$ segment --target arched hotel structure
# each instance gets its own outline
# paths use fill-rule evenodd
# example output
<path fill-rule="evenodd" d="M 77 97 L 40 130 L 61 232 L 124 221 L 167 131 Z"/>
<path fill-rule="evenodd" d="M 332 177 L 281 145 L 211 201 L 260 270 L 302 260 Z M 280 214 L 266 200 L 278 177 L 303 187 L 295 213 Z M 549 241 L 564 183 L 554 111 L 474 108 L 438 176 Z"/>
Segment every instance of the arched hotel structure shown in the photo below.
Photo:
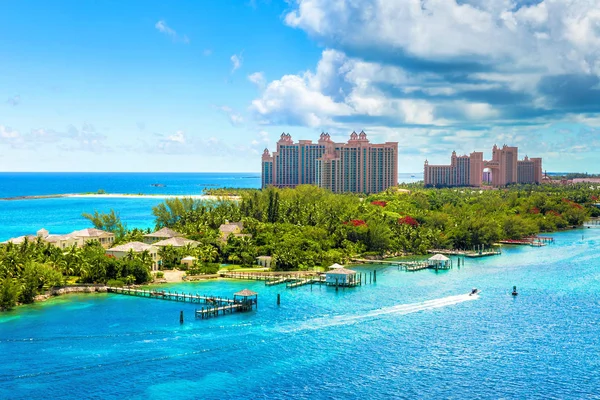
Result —
<path fill-rule="evenodd" d="M 481 186 L 483 182 L 484 170 L 487 169 L 486 178 L 491 186 L 500 187 L 516 183 L 527 184 L 540 183 L 542 179 L 542 159 L 526 157 L 522 160 L 518 160 L 518 148 L 505 145 L 501 148 L 494 145 L 492 152 L 492 160 L 488 161 L 484 160 L 482 152 L 474 152 L 469 155 L 457 156 L 456 152 L 452 153 L 450 165 L 431 165 L 426 159 L 424 167 L 424 182 L 426 186 L 442 187 L 463 186 Z"/>

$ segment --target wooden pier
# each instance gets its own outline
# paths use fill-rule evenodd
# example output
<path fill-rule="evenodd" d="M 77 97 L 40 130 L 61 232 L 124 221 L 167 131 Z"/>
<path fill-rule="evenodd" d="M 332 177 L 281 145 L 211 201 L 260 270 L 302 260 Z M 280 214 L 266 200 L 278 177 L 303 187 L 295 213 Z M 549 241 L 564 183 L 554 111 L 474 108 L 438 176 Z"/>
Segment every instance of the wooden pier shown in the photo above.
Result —
<path fill-rule="evenodd" d="M 195 310 L 195 316 L 201 318 L 207 318 L 220 315 L 224 315 L 236 311 L 250 311 L 254 308 L 257 308 L 257 293 L 251 291 L 247 289 L 235 293 L 233 299 L 187 293 L 171 292 L 162 290 L 146 290 L 129 288 L 107 287 L 107 292 L 111 293 L 141 297 L 153 299 L 201 304 L 205 304 L 208 306 Z"/>
<path fill-rule="evenodd" d="M 305 279 L 313 279 L 318 278 L 318 272 L 312 271 L 300 271 L 292 273 L 286 272 L 277 272 L 265 273 L 247 272 L 241 271 L 229 272 L 220 272 L 220 277 L 225 278 L 247 280 L 264 281 L 266 286 L 271 286 L 290 282 L 291 281 L 297 281 Z"/>
<path fill-rule="evenodd" d="M 111 293 L 134 296 L 155 299 L 180 302 L 214 304 L 235 304 L 233 299 L 224 298 L 216 296 L 209 296 L 180 292 L 173 292 L 162 290 L 157 291 L 155 290 L 147 290 L 118 287 L 107 287 L 107 292 Z"/>
<path fill-rule="evenodd" d="M 365 263 L 386 265 L 391 266 L 395 266 L 405 271 L 412 272 L 419 271 L 425 269 L 434 269 L 438 270 L 443 269 L 451 269 L 453 264 L 444 264 L 434 263 L 428 260 L 416 261 L 403 261 L 381 260 L 354 259 L 351 260 L 354 262 L 358 262 Z"/>
<path fill-rule="evenodd" d="M 320 277 L 318 278 L 310 278 L 293 281 L 286 283 L 286 288 L 294 288 L 310 284 L 322 284 L 326 282 L 325 280 Z"/>

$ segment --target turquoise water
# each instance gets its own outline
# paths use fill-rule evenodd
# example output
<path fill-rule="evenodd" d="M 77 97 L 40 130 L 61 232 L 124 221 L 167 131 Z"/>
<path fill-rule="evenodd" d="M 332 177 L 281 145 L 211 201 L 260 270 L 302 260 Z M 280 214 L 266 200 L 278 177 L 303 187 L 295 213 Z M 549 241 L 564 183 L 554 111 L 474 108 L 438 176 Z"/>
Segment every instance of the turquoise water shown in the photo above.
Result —
<path fill-rule="evenodd" d="M 260 187 L 260 174 L 254 173 L 0 173 L 0 198 L 56 194 L 96 192 L 101 188 L 108 193 L 116 193 L 165 195 L 202 194 L 205 188 L 227 187 L 256 188 Z M 80 215 L 84 212 L 91 213 L 95 210 L 106 212 L 115 209 L 129 228 L 154 228 L 154 218 L 151 212 L 152 207 L 164 201 L 163 199 L 117 198 L 53 198 L 4 201 L 0 200 L 0 241 L 23 235 L 34 234 L 39 228 L 44 228 L 55 234 L 61 234 L 89 227 L 89 222 Z M 166 186 L 156 187 L 152 184 L 161 184 Z"/>
<path fill-rule="evenodd" d="M 194 305 L 107 294 L 66 296 L 0 315 L 0 398 L 111 398 L 160 399 L 173 396 L 181 399 L 286 398 L 326 399 L 343 398 L 500 398 L 563 399 L 598 398 L 600 383 L 600 264 L 596 254 L 600 240 L 600 230 L 589 229 L 555 234 L 556 243 L 543 248 L 505 248 L 502 256 L 467 261 L 464 267 L 437 273 L 429 270 L 409 273 L 392 268 L 378 268 L 377 283 L 345 290 L 315 286 L 292 289 L 265 286 L 259 282 L 224 281 L 171 285 L 170 289 L 225 296 L 246 287 L 259 292 L 258 311 L 202 320 L 193 319 Z M 474 286 L 484 290 L 478 298 L 463 295 Z M 520 293 L 515 299 L 510 294 L 512 285 L 517 285 Z M 186 322 L 179 325 L 179 311 L 184 310 Z M 276 306 L 276 293 L 282 293 L 282 306 Z"/>
<path fill-rule="evenodd" d="M 3 201 L 2 198 L 56 194 L 96 192 L 101 188 L 108 193 L 171 195 L 202 194 L 205 188 L 231 187 L 242 188 L 259 188 L 261 184 L 260 174 L 256 173 L 0 173 L 0 241 L 23 235 L 34 234 L 39 228 L 44 228 L 55 234 L 62 234 L 91 226 L 89 222 L 80 215 L 84 212 L 92 213 L 95 209 L 101 212 L 108 212 L 112 209 L 119 212 L 122 220 L 130 228 L 154 228 L 154 218 L 151 212 L 152 207 L 162 202 L 164 199 L 116 198 L 70 198 L 36 199 Z M 422 174 L 400 174 L 400 182 L 412 182 L 422 179 Z M 152 184 L 161 184 L 166 186 L 156 187 Z"/>

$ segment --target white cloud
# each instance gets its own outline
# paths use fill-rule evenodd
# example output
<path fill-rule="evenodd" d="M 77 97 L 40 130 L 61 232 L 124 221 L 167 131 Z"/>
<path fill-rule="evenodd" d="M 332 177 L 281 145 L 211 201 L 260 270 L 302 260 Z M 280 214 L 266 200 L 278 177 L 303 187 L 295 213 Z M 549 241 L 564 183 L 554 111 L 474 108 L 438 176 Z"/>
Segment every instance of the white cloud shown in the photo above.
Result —
<path fill-rule="evenodd" d="M 172 38 L 173 41 L 179 41 L 188 44 L 190 41 L 188 36 L 184 34 L 185 35 L 182 35 L 178 34 L 175 30 L 168 26 L 166 22 L 164 20 L 160 20 L 155 24 L 155 28 L 160 32 Z"/>
<path fill-rule="evenodd" d="M 237 55 L 238 54 L 235 54 L 230 57 L 230 58 L 232 65 L 232 73 L 234 72 L 242 66 L 243 58 L 241 54 Z"/>
<path fill-rule="evenodd" d="M 20 133 L 17 131 L 3 125 L 0 125 L 0 139 L 7 142 L 20 138 Z"/>
<path fill-rule="evenodd" d="M 258 87 L 262 89 L 265 86 L 266 82 L 263 72 L 255 72 L 249 75 L 248 76 L 248 80 L 254 84 Z"/>
<path fill-rule="evenodd" d="M 252 102 L 251 108 L 263 124 L 288 124 L 321 127 L 351 128 L 358 124 L 366 129 L 376 126 L 438 126 L 455 131 L 462 128 L 486 129 L 495 124 L 509 125 L 521 121 L 540 125 L 572 118 L 578 112 L 585 112 L 588 120 L 598 119 L 600 112 L 600 35 L 600 3 L 596 0 L 540 0 L 535 2 L 510 0 L 294 0 L 285 18 L 285 24 L 305 31 L 319 42 L 327 46 L 315 68 L 295 75 L 287 75 L 266 84 L 260 96 Z"/>
<path fill-rule="evenodd" d="M 172 142 L 184 144 L 186 143 L 186 140 L 185 135 L 183 131 L 179 130 L 174 134 L 167 137 L 167 140 Z"/>
<path fill-rule="evenodd" d="M 244 122 L 244 120 L 243 116 L 235 111 L 235 110 L 228 106 L 218 106 L 220 107 L 216 107 L 225 114 L 226 114 L 230 122 L 233 126 L 237 126 Z"/>

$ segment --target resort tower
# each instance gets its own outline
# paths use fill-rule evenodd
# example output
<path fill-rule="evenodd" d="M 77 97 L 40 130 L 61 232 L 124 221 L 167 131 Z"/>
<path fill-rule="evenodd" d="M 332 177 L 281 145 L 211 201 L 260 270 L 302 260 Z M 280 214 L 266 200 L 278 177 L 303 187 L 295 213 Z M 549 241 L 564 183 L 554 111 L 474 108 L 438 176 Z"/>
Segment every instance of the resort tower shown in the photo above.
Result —
<path fill-rule="evenodd" d="M 295 143 L 289 134 L 283 133 L 277 143 L 277 150 L 271 154 L 266 148 L 262 156 L 262 188 L 272 185 L 279 187 L 294 187 L 301 184 L 313 184 L 337 192 L 374 193 L 383 191 L 389 187 L 397 185 L 398 171 L 398 142 L 386 142 L 382 144 L 376 144 L 370 143 L 365 132 L 361 130 L 359 134 L 353 131 L 347 143 L 337 143 L 333 141 L 328 133 L 322 133 L 317 143 L 307 140 L 301 140 Z"/>

